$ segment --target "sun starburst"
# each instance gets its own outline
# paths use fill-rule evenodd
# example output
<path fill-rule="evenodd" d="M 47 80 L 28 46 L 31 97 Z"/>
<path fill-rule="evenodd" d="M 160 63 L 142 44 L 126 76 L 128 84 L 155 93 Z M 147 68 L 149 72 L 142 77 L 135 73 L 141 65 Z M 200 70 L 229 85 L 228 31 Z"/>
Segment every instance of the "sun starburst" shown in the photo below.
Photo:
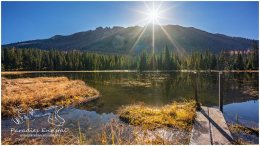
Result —
<path fill-rule="evenodd" d="M 153 2 L 149 4 L 145 3 L 146 9 L 143 13 L 144 15 L 144 17 L 148 18 L 147 24 L 158 24 L 163 17 L 162 16 L 162 10 L 160 9 L 161 3 L 159 4 L 155 4 L 155 2 Z"/>
<path fill-rule="evenodd" d="M 178 53 L 182 53 L 183 55 L 184 50 L 181 48 L 179 46 L 176 41 L 175 42 L 173 38 L 172 40 L 171 34 L 164 28 L 163 23 L 162 21 L 166 20 L 166 21 L 170 19 L 164 16 L 168 14 L 165 13 L 176 6 L 174 5 L 170 6 L 172 7 L 167 7 L 166 5 L 162 5 L 162 2 L 144 2 L 145 9 L 143 6 L 141 9 L 135 9 L 134 11 L 138 12 L 142 17 L 143 15 L 142 19 L 141 19 L 144 24 L 143 30 L 141 32 L 131 48 L 132 51 L 137 45 L 140 40 L 145 33 L 147 29 L 147 27 L 152 25 L 152 35 L 151 50 L 154 55 L 155 51 L 155 29 L 155 25 L 160 27 L 156 27 L 156 29 L 161 29 L 164 34 L 168 39 L 171 44 Z"/>
<path fill-rule="evenodd" d="M 156 23 L 154 22 L 158 21 L 159 14 L 157 10 L 153 9 L 150 13 L 149 11 L 149 16 L 148 16 L 150 21 L 153 23 Z"/>

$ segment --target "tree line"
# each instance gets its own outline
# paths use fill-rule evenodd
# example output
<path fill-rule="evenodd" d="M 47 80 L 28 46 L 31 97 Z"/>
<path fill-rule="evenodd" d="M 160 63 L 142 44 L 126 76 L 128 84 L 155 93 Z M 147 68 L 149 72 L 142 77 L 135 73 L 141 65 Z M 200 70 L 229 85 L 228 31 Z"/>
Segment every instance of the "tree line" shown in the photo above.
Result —
<path fill-rule="evenodd" d="M 175 53 L 170 51 L 167 45 L 162 52 L 157 54 L 153 53 L 149 53 L 145 50 L 139 55 L 134 56 L 126 55 L 105 55 L 93 53 L 76 51 L 69 51 L 49 50 L 49 51 L 37 49 L 31 49 L 5 48 L 1 50 L 1 59 L 2 71 L 36 70 L 34 71 L 46 70 L 107 70 L 138 70 L 142 71 L 149 70 L 185 70 L 183 69 L 192 70 L 258 70 L 258 46 L 256 46 L 248 53 L 242 53 L 240 52 L 231 54 L 223 51 L 217 54 L 211 53 L 208 49 L 204 52 L 194 52 L 186 56 L 181 56 Z"/>

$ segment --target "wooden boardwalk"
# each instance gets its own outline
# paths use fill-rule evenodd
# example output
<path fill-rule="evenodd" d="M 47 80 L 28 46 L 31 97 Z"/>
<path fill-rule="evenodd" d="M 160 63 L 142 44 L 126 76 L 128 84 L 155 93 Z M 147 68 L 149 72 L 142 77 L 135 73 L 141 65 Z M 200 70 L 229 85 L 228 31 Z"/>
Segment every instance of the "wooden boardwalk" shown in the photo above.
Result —
<path fill-rule="evenodd" d="M 233 139 L 226 123 L 226 122 L 222 113 L 219 109 L 210 107 L 204 107 L 202 106 L 200 111 L 195 112 L 197 114 L 193 127 L 190 142 L 191 145 L 228 145 L 232 144 Z"/>

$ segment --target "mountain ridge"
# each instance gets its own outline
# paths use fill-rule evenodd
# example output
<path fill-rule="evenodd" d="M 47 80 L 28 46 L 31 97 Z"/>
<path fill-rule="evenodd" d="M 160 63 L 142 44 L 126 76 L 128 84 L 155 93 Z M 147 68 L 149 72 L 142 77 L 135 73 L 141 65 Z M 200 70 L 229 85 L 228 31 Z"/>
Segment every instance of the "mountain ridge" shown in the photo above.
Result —
<path fill-rule="evenodd" d="M 68 35 L 55 35 L 51 37 L 46 39 L 42 39 L 32 40 L 2 45 L 3 48 L 11 47 L 22 48 L 36 48 L 46 50 L 55 49 L 67 51 L 70 50 L 91 51 L 89 52 L 120 54 L 136 54 L 140 53 L 144 48 L 148 51 L 152 51 L 153 45 L 153 38 L 152 25 L 148 25 L 147 27 L 136 26 L 126 27 L 115 26 L 111 28 L 109 27 L 98 27 L 94 30 L 90 30 L 84 31 L 79 32 Z M 233 37 L 223 34 L 216 33 L 212 33 L 192 27 L 185 27 L 178 25 L 165 25 L 161 27 L 159 25 L 155 25 L 154 28 L 154 49 L 155 53 L 162 51 L 166 44 L 173 51 L 177 52 L 188 53 L 194 51 L 201 51 L 208 49 L 213 52 L 219 53 L 222 49 L 226 51 L 237 50 L 246 50 L 252 47 L 252 43 L 258 43 L 258 40 L 242 38 L 243 37 Z"/>

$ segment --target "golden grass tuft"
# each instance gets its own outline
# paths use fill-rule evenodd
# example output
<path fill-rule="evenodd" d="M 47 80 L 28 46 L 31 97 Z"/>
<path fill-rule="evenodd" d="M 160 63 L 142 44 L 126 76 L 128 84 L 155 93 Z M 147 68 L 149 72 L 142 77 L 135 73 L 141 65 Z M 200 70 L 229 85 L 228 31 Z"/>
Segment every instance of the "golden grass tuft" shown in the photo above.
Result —
<path fill-rule="evenodd" d="M 37 78 L 26 78 L 12 79 L 2 78 L 2 89 L 1 87 L 2 95 L 2 103 L 1 112 L 3 117 L 15 115 L 16 113 L 15 107 L 19 106 L 26 111 L 29 107 L 34 108 L 42 108 L 54 105 L 61 105 L 66 106 L 74 104 L 78 104 L 82 102 L 85 102 L 98 97 L 100 93 L 95 89 L 88 86 L 83 81 L 79 80 L 70 80 L 65 77 L 39 77 Z"/>
<path fill-rule="evenodd" d="M 187 100 L 189 101 L 176 102 L 166 105 L 162 107 L 154 107 L 141 104 L 135 104 L 121 107 L 118 111 L 119 118 L 123 121 L 132 125 L 139 126 L 141 126 L 148 129 L 153 129 L 166 126 L 167 127 L 174 127 L 190 131 L 192 128 L 192 123 L 196 115 L 196 104 L 194 100 Z"/>

